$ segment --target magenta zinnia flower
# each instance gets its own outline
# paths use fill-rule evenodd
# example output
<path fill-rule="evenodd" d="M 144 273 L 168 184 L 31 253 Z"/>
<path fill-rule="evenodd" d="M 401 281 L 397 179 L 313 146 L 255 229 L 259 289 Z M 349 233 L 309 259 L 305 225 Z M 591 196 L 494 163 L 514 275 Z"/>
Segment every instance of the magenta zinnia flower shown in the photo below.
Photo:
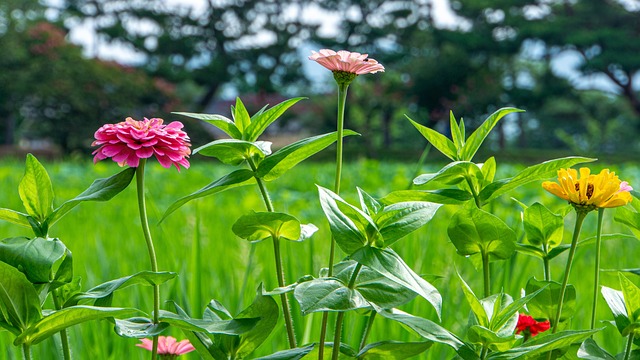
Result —
<path fill-rule="evenodd" d="M 334 72 L 339 71 L 359 75 L 380 72 L 384 72 L 384 66 L 373 59 L 368 58 L 368 54 L 363 54 L 341 50 L 337 52 L 329 49 L 323 49 L 318 52 L 312 51 L 312 54 L 309 59 L 317 62 L 326 68 Z"/>
<path fill-rule="evenodd" d="M 176 357 L 190 352 L 195 350 L 192 344 L 188 340 L 184 340 L 177 342 L 176 338 L 169 336 L 158 336 L 158 355 L 167 355 L 161 358 L 171 359 Z M 145 338 L 141 340 L 142 344 L 135 344 L 139 347 L 147 350 L 152 351 L 153 340 Z"/>
<path fill-rule="evenodd" d="M 188 134 L 182 130 L 183 124 L 177 121 L 172 122 L 167 125 L 163 125 L 163 120 L 159 118 L 145 119 L 139 122 L 129 117 L 125 121 L 115 124 L 105 124 L 95 132 L 95 140 L 91 146 L 100 146 L 94 153 L 94 163 L 107 158 L 111 158 L 121 166 L 127 165 L 131 167 L 138 167 L 140 159 L 145 159 L 154 155 L 162 166 L 168 168 L 173 164 L 180 171 L 180 165 L 188 169 L 190 165 L 187 159 L 191 152 Z"/>

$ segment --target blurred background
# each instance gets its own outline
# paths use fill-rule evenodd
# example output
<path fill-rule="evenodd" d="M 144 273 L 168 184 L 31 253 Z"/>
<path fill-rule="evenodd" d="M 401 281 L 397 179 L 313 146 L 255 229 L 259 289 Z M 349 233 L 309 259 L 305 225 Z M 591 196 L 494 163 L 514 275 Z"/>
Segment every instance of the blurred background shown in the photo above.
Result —
<path fill-rule="evenodd" d="M 335 129 L 336 87 L 329 72 L 306 58 L 320 48 L 345 49 L 366 53 L 386 66 L 386 73 L 358 77 L 350 88 L 346 126 L 363 134 L 357 149 L 360 155 L 374 158 L 391 157 L 415 161 L 426 143 L 403 115 L 447 134 L 450 109 L 472 129 L 498 107 L 513 106 L 527 110 L 501 121 L 486 149 L 518 160 L 551 158 L 553 152 L 567 152 L 616 160 L 636 159 L 640 144 L 640 3 L 636 0 L 315 0 L 40 0 L 1 0 L 0 5 L 0 156 L 20 155 L 30 151 L 51 157 L 87 156 L 95 129 L 103 124 L 123 121 L 125 117 L 159 117 L 183 121 L 196 147 L 217 136 L 197 122 L 169 114 L 173 111 L 217 113 L 230 117 L 229 106 L 237 95 L 241 97 L 251 113 L 295 95 L 310 97 L 293 108 L 268 134 L 276 144 Z"/>

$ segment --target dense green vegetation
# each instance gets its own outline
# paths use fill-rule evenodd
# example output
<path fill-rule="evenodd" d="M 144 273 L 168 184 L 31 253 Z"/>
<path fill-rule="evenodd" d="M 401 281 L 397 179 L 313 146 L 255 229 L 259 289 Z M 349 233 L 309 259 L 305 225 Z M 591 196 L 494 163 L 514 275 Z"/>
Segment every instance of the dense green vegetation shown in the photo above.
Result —
<path fill-rule="evenodd" d="M 268 243 L 250 244 L 232 234 L 231 226 L 237 218 L 251 210 L 260 210 L 265 208 L 255 187 L 235 189 L 191 203 L 173 214 L 160 225 L 156 225 L 166 208 L 178 198 L 196 190 L 229 170 L 216 162 L 195 162 L 192 168 L 183 172 L 163 171 L 155 164 L 148 169 L 149 214 L 156 243 L 160 269 L 179 272 L 179 278 L 163 286 L 163 300 L 175 300 L 196 317 L 210 299 L 217 299 L 233 311 L 238 311 L 250 302 L 259 283 L 263 282 L 268 290 L 276 287 L 272 249 Z M 140 231 L 134 187 L 130 187 L 108 203 L 84 203 L 59 222 L 50 234 L 63 240 L 73 252 L 75 274 L 82 277 L 83 290 L 102 282 L 148 269 L 145 244 Z M 445 300 L 441 325 L 459 334 L 468 320 L 469 307 L 461 293 L 457 270 L 478 294 L 482 287 L 482 275 L 469 260 L 458 255 L 445 233 L 454 209 L 445 206 L 428 225 L 393 247 L 414 270 L 431 279 Z M 268 184 L 276 209 L 296 216 L 302 221 L 315 223 L 320 229 L 311 239 L 302 243 L 284 242 L 283 249 L 287 281 L 292 282 L 304 274 L 317 274 L 326 261 L 330 232 L 319 205 L 315 184 L 330 186 L 333 180 L 333 163 L 306 163 L 295 168 L 276 182 Z M 355 187 L 359 186 L 377 196 L 407 187 L 415 172 L 414 163 L 385 163 L 363 160 L 345 164 L 342 196 L 351 201 L 356 199 Z M 102 320 L 74 327 L 70 333 L 76 358 L 125 359 L 143 358 L 147 353 L 134 347 L 136 340 L 117 337 L 111 324 Z M 44 163 L 53 180 L 57 204 L 76 195 L 89 185 L 94 178 L 110 176 L 119 170 L 114 163 L 99 163 L 94 166 L 84 160 L 80 163 L 70 162 Z M 527 204 L 540 201 L 555 211 L 567 204 L 546 193 L 537 182 L 493 202 L 491 212 L 502 218 L 523 238 L 518 206 L 509 195 Z M 520 291 L 530 276 L 542 277 L 542 264 L 534 258 L 518 254 L 511 259 L 492 268 L 492 278 L 514 297 L 519 297 Z M 590 304 L 593 246 L 579 247 L 570 282 L 577 287 L 579 309 L 589 309 Z M 632 240 L 614 240 L 604 243 L 602 269 L 636 267 L 640 243 Z M 17 189 L 23 170 L 23 162 L 4 160 L 0 165 L 0 181 L 3 185 L 0 207 L 21 209 Z M 151 287 L 134 287 L 117 291 L 113 304 L 149 309 Z M 381 317 L 374 325 L 371 342 L 383 339 L 418 340 L 416 335 Z M 320 319 L 320 313 L 303 317 L 293 308 L 297 336 L 301 343 L 317 341 L 318 334 L 309 332 Z M 614 353 L 620 352 L 624 344 L 613 326 L 596 335 L 597 342 Z M 269 354 L 285 346 L 284 325 L 279 327 L 254 355 Z M 356 343 L 366 321 L 364 316 L 347 316 L 345 342 Z M 423 299 L 418 298 L 403 307 L 407 312 L 437 320 L 432 307 Z M 0 331 L 0 359 L 17 359 L 20 351 L 10 345 L 12 337 Z M 633 185 L 640 177 L 640 169 L 635 165 L 620 164 L 613 169 Z M 32 348 L 36 359 L 47 359 L 56 346 L 52 338 Z M 435 345 L 420 357 L 441 360 L 454 354 L 443 345 Z M 30 230 L 1 222 L 0 233 L 3 238 L 28 234 Z M 564 267 L 565 256 L 552 261 L 552 278 L 557 281 Z M 590 214 L 581 238 L 594 236 L 596 215 Z M 603 272 L 602 285 L 618 288 L 616 273 Z M 589 320 L 587 310 L 582 317 L 579 310 L 572 328 L 587 328 Z M 496 179 L 507 176 L 520 166 L 502 164 Z M 606 220 L 604 233 L 620 232 L 620 225 Z M 598 311 L 604 317 L 611 314 L 602 300 Z M 572 221 L 566 221 L 565 242 L 570 239 Z M 252 245 L 255 249 L 253 266 L 247 269 Z M 438 164 L 427 164 L 422 172 L 439 168 Z M 608 210 L 605 216 L 611 221 L 615 210 Z M 173 336 L 183 338 L 176 329 L 171 329 Z M 590 167 L 597 169 L 605 166 L 597 163 Z M 189 354 L 186 359 L 195 359 L 197 355 Z"/>

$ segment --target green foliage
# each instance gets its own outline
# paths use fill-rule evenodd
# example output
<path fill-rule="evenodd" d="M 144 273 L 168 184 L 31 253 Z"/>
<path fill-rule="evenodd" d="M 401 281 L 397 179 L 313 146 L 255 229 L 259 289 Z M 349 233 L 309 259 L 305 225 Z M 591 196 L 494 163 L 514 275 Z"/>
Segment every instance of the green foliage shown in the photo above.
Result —
<path fill-rule="evenodd" d="M 487 212 L 477 208 L 472 207 L 461 210 L 455 214 L 450 223 L 447 231 L 450 239 L 456 248 L 459 254 L 464 256 L 478 254 L 504 260 L 510 258 L 515 251 L 516 241 L 516 236 L 513 230 L 509 227 L 499 218 Z"/>
<path fill-rule="evenodd" d="M 312 224 L 302 225 L 297 218 L 287 214 L 272 212 L 255 212 L 253 211 L 248 214 L 241 217 L 233 224 L 232 229 L 237 236 L 252 242 L 259 242 L 268 238 L 283 239 L 294 241 L 302 241 L 310 237 L 318 229 Z"/>
<path fill-rule="evenodd" d="M 561 284 L 553 281 L 541 281 L 531 278 L 527 283 L 525 290 L 527 294 L 540 293 L 535 298 L 528 303 L 527 307 L 531 316 L 537 319 L 547 319 L 551 322 L 554 321 L 557 311 L 560 296 Z M 560 325 L 570 320 L 576 311 L 576 290 L 574 286 L 569 284 L 565 291 Z"/>

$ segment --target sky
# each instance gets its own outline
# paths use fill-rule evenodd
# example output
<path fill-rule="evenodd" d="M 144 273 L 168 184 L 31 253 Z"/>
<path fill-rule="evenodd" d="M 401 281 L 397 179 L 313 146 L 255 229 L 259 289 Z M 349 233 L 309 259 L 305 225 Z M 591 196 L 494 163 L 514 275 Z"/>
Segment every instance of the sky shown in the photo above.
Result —
<path fill-rule="evenodd" d="M 114 60 L 123 64 L 136 65 L 145 61 L 144 56 L 122 45 L 108 44 L 100 40 L 93 30 L 93 25 L 91 21 L 85 21 L 84 23 L 74 24 L 71 29 L 69 36 L 70 41 L 83 47 L 86 55 L 90 57 L 97 57 L 107 60 Z M 552 60 L 552 68 L 557 75 L 567 78 L 579 89 L 595 89 L 613 92 L 619 89 L 604 75 L 584 76 L 575 69 L 581 62 L 580 54 L 570 51 L 565 51 Z M 434 14 L 433 19 L 438 27 L 449 28 L 464 27 L 464 20 L 457 17 L 451 9 L 449 0 L 432 0 Z M 338 25 L 339 15 L 324 12 L 316 8 L 308 7 L 301 15 L 305 20 L 316 21 L 321 24 L 320 31 L 321 35 L 329 37 Z M 207 0 L 165 0 L 168 5 L 190 6 L 195 13 L 202 12 L 207 6 Z M 306 56 L 312 48 L 302 47 L 306 53 L 300 56 Z M 532 56 L 535 56 L 536 49 L 533 45 L 530 50 Z M 142 30 L 150 31 L 151 29 L 145 29 L 145 24 L 139 24 Z M 632 4 L 636 0 L 627 0 Z M 313 71 L 312 67 L 306 69 Z M 57 0 L 49 0 L 53 3 Z"/>

